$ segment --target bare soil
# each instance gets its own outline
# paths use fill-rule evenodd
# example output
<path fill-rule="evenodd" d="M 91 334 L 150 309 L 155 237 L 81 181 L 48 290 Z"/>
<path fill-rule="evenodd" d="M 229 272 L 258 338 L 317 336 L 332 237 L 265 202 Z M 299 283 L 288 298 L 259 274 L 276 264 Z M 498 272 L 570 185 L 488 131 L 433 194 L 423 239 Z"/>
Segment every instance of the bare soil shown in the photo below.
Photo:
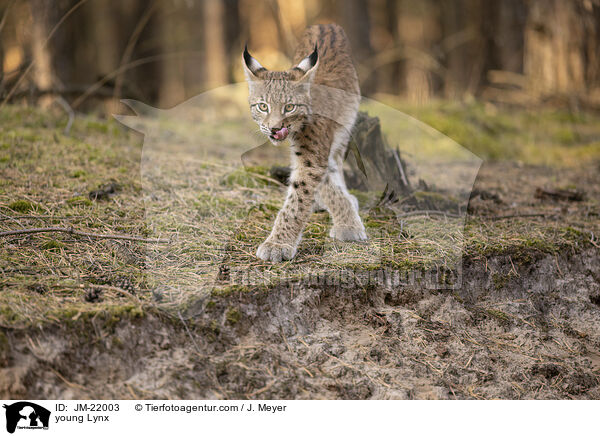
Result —
<path fill-rule="evenodd" d="M 40 330 L 8 332 L 11 353 L 3 357 L 12 363 L 2 370 L 1 396 L 37 398 L 214 398 L 288 399 L 313 398 L 348 399 L 422 399 L 479 398 L 527 399 L 600 398 L 600 292 L 597 273 L 600 269 L 598 250 L 586 250 L 578 254 L 544 255 L 526 264 L 517 264 L 506 255 L 465 264 L 463 288 L 459 292 L 425 291 L 416 287 L 398 287 L 390 279 L 368 289 L 297 285 L 199 300 L 190 305 L 179 320 L 151 310 L 141 319 L 121 321 L 110 327 L 92 319 Z M 494 277 L 508 277 L 501 283 Z"/>

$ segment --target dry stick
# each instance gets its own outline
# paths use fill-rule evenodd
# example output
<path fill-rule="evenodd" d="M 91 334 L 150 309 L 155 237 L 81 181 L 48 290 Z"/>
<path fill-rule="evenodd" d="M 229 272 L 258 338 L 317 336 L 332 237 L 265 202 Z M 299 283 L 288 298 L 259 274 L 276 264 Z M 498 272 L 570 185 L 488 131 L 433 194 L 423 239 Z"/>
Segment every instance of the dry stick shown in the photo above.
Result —
<path fill-rule="evenodd" d="M 69 105 L 67 101 L 61 96 L 59 95 L 55 101 L 67 112 L 69 118 L 66 126 L 63 132 L 65 136 L 66 135 L 69 135 L 75 116 L 75 114 L 73 110 Z"/>
<path fill-rule="evenodd" d="M 412 211 L 404 213 L 398 214 L 397 213 L 396 218 L 401 218 L 414 216 L 425 215 L 438 215 L 453 218 L 461 218 L 462 216 L 460 215 L 442 211 L 434 210 L 415 210 L 417 211 Z"/>
<path fill-rule="evenodd" d="M 79 231 L 72 228 L 56 227 L 49 227 L 45 228 L 31 228 L 19 230 L 0 232 L 0 237 L 25 234 L 59 232 L 80 236 L 101 239 L 113 239 L 134 241 L 150 243 L 169 243 L 169 239 L 149 239 L 135 236 L 110 234 L 98 234 Z"/>
<path fill-rule="evenodd" d="M 46 219 L 67 220 L 74 219 L 91 218 L 84 215 L 63 216 L 45 215 L 19 215 L 11 216 L 5 215 L 4 217 L 0 217 L 0 221 L 19 219 Z"/>
<path fill-rule="evenodd" d="M 409 187 L 410 186 L 407 178 L 404 171 L 403 165 L 399 156 L 400 156 L 399 147 L 397 147 L 395 151 L 395 152 L 392 153 L 394 157 L 404 185 L 405 187 Z"/>
<path fill-rule="evenodd" d="M 70 15 L 76 11 L 76 10 L 89 0 L 81 0 L 71 8 L 59 21 L 53 28 L 44 42 L 41 48 L 45 49 L 49 41 L 53 36 L 58 29 Z M 24 72 L 17 81 L 0 104 L 0 108 L 4 107 L 4 106 L 10 99 L 13 94 L 28 74 L 31 69 L 35 63 L 33 60 L 27 67 Z"/>
<path fill-rule="evenodd" d="M 517 214 L 507 215 L 495 216 L 489 217 L 490 220 L 495 221 L 499 220 L 517 218 L 538 217 L 545 217 L 549 216 L 549 214 L 539 213 L 533 213 L 529 214 Z"/>

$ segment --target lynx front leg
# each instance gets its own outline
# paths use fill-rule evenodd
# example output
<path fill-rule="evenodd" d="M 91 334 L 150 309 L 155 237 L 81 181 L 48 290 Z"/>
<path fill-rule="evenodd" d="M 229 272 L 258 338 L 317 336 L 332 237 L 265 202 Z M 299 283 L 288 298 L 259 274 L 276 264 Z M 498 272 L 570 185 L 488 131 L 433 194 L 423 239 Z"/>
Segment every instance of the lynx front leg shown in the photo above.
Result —
<path fill-rule="evenodd" d="M 279 262 L 292 259 L 295 255 L 300 241 L 303 229 L 312 212 L 313 203 L 316 190 L 321 182 L 326 168 L 323 164 L 317 165 L 308 160 L 299 163 L 296 170 L 292 172 L 288 193 L 284 204 L 277 217 L 270 235 L 257 251 L 257 257 L 263 260 L 274 262 Z"/>

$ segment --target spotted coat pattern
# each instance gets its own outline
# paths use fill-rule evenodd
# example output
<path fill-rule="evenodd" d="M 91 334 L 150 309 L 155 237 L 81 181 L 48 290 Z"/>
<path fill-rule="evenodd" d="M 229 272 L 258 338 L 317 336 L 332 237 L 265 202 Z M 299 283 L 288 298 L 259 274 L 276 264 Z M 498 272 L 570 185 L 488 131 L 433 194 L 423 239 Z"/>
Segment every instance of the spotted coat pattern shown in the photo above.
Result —
<path fill-rule="evenodd" d="M 324 208 L 330 213 L 333 223 L 329 236 L 344 241 L 364 241 L 368 238 L 358 212 L 358 201 L 347 190 L 344 180 L 342 166 L 351 130 L 356 118 L 360 97 L 358 78 L 352 62 L 348 40 L 342 28 L 334 24 L 312 26 L 307 28 L 300 41 L 294 57 L 294 67 L 286 71 L 270 71 L 265 68 L 245 50 L 243 58 L 244 69 L 249 86 L 249 100 L 252 117 L 262 131 L 276 146 L 280 141 L 281 132 L 288 132 L 291 145 L 291 171 L 290 183 L 285 202 L 278 214 L 270 234 L 264 243 L 257 249 L 257 256 L 264 260 L 275 262 L 292 259 L 295 255 L 305 225 L 315 207 Z"/>

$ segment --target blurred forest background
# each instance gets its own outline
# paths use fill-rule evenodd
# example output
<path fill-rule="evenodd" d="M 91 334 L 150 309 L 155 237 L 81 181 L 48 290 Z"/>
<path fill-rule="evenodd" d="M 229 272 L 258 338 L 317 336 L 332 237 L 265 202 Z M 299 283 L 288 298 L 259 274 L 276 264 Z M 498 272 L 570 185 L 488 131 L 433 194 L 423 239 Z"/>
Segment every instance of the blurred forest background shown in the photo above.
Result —
<path fill-rule="evenodd" d="M 3 101 L 42 102 L 50 96 L 61 95 L 75 110 L 108 109 L 121 97 L 133 98 L 162 107 L 169 107 L 212 87 L 243 80 L 240 59 L 244 44 L 268 68 L 288 68 L 297 39 L 308 24 L 336 22 L 343 26 L 350 39 L 364 95 L 392 94 L 422 105 L 435 98 L 458 99 L 473 98 L 519 105 L 550 103 L 575 107 L 600 107 L 600 0 L 588 0 L 206 0 L 0 0 L 0 95 Z"/>

